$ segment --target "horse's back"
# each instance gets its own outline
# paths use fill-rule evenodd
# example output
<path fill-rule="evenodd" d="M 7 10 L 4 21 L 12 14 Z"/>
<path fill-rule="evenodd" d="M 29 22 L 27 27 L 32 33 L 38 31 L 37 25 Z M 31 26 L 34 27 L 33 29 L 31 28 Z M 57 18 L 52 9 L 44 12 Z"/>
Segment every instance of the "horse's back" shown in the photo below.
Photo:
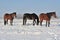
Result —
<path fill-rule="evenodd" d="M 11 15 L 7 13 L 4 15 L 4 19 L 12 19 L 12 15 Z"/>
<path fill-rule="evenodd" d="M 26 13 L 23 15 L 23 19 L 31 17 L 30 16 L 30 14 L 29 13 Z"/>
<path fill-rule="evenodd" d="M 41 13 L 39 16 L 40 21 L 47 20 L 49 20 L 48 16 L 46 15 L 48 14 Z"/>
<path fill-rule="evenodd" d="M 44 18 L 46 15 L 47 14 L 41 13 L 39 16 L 40 18 Z"/>
<path fill-rule="evenodd" d="M 38 17 L 35 13 L 29 14 L 31 13 L 26 13 L 23 15 L 23 19 L 25 17 L 29 19 L 34 19 L 32 18 L 37 19 Z"/>

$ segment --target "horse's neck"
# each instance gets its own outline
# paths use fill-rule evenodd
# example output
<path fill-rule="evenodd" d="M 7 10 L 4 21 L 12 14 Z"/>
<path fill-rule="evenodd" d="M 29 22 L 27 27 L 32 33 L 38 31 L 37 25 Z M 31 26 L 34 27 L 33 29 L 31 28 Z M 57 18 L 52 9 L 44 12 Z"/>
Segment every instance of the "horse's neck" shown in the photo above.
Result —
<path fill-rule="evenodd" d="M 47 16 L 51 19 L 52 14 L 51 16 L 51 14 L 47 14 Z"/>
<path fill-rule="evenodd" d="M 11 15 L 14 19 L 15 16 L 12 14 Z"/>

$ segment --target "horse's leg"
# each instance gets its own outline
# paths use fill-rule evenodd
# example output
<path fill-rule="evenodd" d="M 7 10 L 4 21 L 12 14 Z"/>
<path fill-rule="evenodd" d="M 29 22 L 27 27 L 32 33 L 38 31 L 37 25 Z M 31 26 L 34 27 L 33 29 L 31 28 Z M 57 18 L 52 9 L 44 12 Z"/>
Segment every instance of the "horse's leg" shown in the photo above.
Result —
<path fill-rule="evenodd" d="M 33 25 L 35 25 L 35 18 L 33 21 Z"/>
<path fill-rule="evenodd" d="M 8 18 L 6 22 L 8 25 Z"/>
<path fill-rule="evenodd" d="M 27 20 L 24 16 L 23 21 L 23 25 L 26 25 L 26 22 Z"/>
<path fill-rule="evenodd" d="M 48 28 L 50 25 L 50 21 L 48 21 Z"/>
<path fill-rule="evenodd" d="M 37 25 L 39 25 L 39 20 L 37 18 Z"/>
<path fill-rule="evenodd" d="M 38 24 L 34 18 L 33 23 L 34 26 L 36 22 L 37 26 Z"/>
<path fill-rule="evenodd" d="M 10 24 L 13 25 L 12 22 L 13 24 L 13 20 L 10 20 Z"/>
<path fill-rule="evenodd" d="M 47 20 L 46 22 L 46 28 L 47 26 Z"/>
<path fill-rule="evenodd" d="M 38 24 L 38 23 L 34 18 L 34 26 L 36 22 L 37 26 Z"/>
<path fill-rule="evenodd" d="M 25 20 L 23 18 L 23 25 L 25 25 Z"/>
<path fill-rule="evenodd" d="M 6 25 L 6 20 L 4 20 L 4 25 Z"/>
<path fill-rule="evenodd" d="M 40 25 L 42 26 L 42 21 L 40 21 Z"/>
<path fill-rule="evenodd" d="M 25 24 L 26 26 L 27 19 L 25 19 Z"/>

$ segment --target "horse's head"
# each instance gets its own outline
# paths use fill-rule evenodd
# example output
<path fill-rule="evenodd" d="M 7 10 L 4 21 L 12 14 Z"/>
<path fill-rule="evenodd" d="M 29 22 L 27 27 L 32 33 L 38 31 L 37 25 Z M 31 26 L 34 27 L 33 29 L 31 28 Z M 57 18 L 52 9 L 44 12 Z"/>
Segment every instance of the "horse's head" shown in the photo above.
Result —
<path fill-rule="evenodd" d="M 14 12 L 13 11 L 12 16 L 16 18 L 17 16 L 16 17 L 16 12 Z"/>
<path fill-rule="evenodd" d="M 57 18 L 56 13 L 57 12 L 52 12 L 52 16 L 54 16 L 54 18 Z"/>

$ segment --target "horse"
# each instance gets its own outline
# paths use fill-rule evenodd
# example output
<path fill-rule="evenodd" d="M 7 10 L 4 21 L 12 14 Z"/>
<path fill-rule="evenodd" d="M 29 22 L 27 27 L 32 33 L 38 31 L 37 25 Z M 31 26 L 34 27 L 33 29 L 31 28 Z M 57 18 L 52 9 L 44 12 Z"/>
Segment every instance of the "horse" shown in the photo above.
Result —
<path fill-rule="evenodd" d="M 6 13 L 4 15 L 4 25 L 8 24 L 8 20 L 10 20 L 10 24 L 12 25 L 14 17 L 16 18 L 17 16 L 16 17 L 16 12 L 14 12 L 10 14 Z"/>
<path fill-rule="evenodd" d="M 39 20 L 38 16 L 34 13 L 30 14 L 31 13 L 25 13 L 23 16 L 23 25 L 26 25 L 27 19 L 33 20 L 33 24 L 34 26 L 36 22 L 37 26 L 39 24 Z M 36 18 L 37 20 L 38 21 L 35 20 Z"/>
<path fill-rule="evenodd" d="M 48 26 L 49 28 L 50 24 L 51 16 L 54 16 L 52 17 L 57 18 L 56 13 L 57 12 L 51 12 L 47 13 L 41 13 L 39 16 L 40 25 L 42 26 L 43 19 L 44 20 L 46 20 L 46 26 Z"/>

